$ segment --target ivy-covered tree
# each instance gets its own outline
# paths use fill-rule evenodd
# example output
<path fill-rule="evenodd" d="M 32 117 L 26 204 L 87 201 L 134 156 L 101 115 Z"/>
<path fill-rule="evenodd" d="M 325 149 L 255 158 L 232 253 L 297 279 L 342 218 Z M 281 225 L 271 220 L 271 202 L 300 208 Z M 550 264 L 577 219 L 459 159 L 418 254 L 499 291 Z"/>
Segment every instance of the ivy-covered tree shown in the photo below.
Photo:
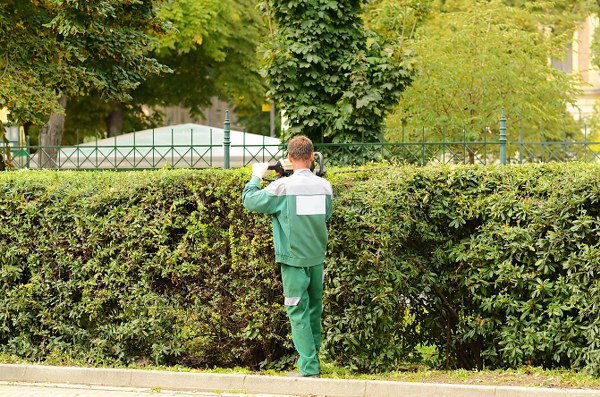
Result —
<path fill-rule="evenodd" d="M 264 54 L 265 65 L 263 71 L 269 85 L 269 94 L 282 111 L 289 125 L 288 136 L 302 133 L 317 141 L 340 142 L 381 140 L 381 127 L 386 112 L 397 100 L 398 96 L 410 80 L 409 60 L 395 58 L 393 49 L 382 44 L 378 36 L 364 27 L 360 14 L 363 10 L 364 0 L 268 0 L 260 5 L 271 22 L 272 33 Z"/>
<path fill-rule="evenodd" d="M 162 21 L 157 18 L 156 0 L 101 0 L 92 2 L 85 0 L 7 0 L 0 3 L 0 71 L 0 106 L 9 109 L 11 121 L 17 124 L 38 123 L 51 117 L 40 133 L 40 144 L 49 146 L 60 145 L 64 123 L 64 110 L 69 96 L 93 93 L 103 98 L 124 101 L 130 99 L 130 92 L 150 75 L 169 70 L 147 54 L 152 48 L 151 33 L 161 32 L 164 28 Z M 41 163 L 51 165 L 54 154 L 52 150 L 46 150 Z"/>

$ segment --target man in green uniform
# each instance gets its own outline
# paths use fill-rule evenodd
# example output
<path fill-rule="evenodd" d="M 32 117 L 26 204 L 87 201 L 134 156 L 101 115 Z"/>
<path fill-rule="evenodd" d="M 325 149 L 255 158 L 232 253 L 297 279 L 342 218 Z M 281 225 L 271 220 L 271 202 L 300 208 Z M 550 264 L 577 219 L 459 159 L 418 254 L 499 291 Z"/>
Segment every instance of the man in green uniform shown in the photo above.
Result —
<path fill-rule="evenodd" d="M 268 164 L 264 163 L 253 164 L 252 178 L 243 190 L 242 197 L 244 207 L 249 210 L 272 215 L 274 241 L 276 261 L 281 267 L 284 297 L 284 302 L 291 325 L 294 345 L 299 355 L 298 367 L 302 376 L 320 376 L 319 353 L 321 338 L 321 327 L 323 276 L 323 266 L 328 238 L 326 223 L 332 213 L 332 188 L 328 181 L 313 174 L 309 169 L 314 157 L 314 150 L 311 140 L 304 136 L 297 136 L 288 143 L 288 158 L 292 165 L 294 172 L 290 177 L 280 178 L 271 183 L 264 189 L 260 189 L 260 184 L 267 171 Z"/>

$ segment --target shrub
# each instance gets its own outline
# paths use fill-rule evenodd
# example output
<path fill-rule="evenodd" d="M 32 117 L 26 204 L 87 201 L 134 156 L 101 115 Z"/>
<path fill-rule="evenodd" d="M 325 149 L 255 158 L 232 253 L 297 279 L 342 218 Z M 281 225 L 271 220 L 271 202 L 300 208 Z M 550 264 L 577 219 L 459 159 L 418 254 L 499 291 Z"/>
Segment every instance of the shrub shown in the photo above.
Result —
<path fill-rule="evenodd" d="M 258 366 L 263 362 L 272 362 L 290 352 L 285 314 L 280 304 L 280 287 L 270 248 L 268 218 L 247 215 L 239 203 L 243 172 L 206 171 L 112 172 L 27 172 L 0 175 L 0 249 L 3 253 L 0 277 L 0 342 L 2 350 L 37 360 L 55 351 L 95 362 L 127 362 L 151 360 L 156 363 L 180 363 L 192 366 Z"/>
<path fill-rule="evenodd" d="M 326 324 L 327 352 L 330 357 L 363 370 L 383 370 L 397 365 L 400 360 L 415 355 L 417 344 L 434 344 L 446 365 L 470 368 L 519 366 L 523 364 L 545 366 L 583 368 L 600 375 L 600 165 L 556 164 L 507 167 L 423 167 L 384 168 L 334 177 L 337 195 L 329 255 Z"/>
<path fill-rule="evenodd" d="M 441 364 L 462 367 L 513 367 L 521 364 L 577 368 L 600 374 L 600 166 L 573 163 L 501 167 L 481 166 L 395 167 L 375 166 L 356 170 L 338 169 L 329 174 L 336 195 L 326 270 L 324 329 L 324 356 L 359 371 L 391 370 L 404 362 L 421 360 L 422 345 L 436 345 Z M 182 364 L 197 367 L 223 366 L 276 367 L 288 365 L 293 351 L 282 301 L 278 270 L 274 264 L 269 217 L 244 211 L 239 196 L 249 174 L 247 170 L 165 170 L 140 172 L 68 172 L 36 171 L 0 173 L 0 350 L 36 360 L 60 353 L 93 363 L 152 362 L 156 364 Z"/>

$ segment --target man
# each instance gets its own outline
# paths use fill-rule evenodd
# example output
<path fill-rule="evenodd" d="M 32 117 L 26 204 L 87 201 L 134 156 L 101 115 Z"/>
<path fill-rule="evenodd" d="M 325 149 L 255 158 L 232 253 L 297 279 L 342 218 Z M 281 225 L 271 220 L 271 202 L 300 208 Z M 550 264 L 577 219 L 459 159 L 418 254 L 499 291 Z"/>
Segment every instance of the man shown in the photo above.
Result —
<path fill-rule="evenodd" d="M 309 168 L 314 159 L 313 143 L 306 136 L 296 136 L 288 143 L 288 158 L 292 165 L 294 172 L 290 177 L 280 178 L 271 183 L 264 189 L 260 189 L 260 184 L 267 171 L 268 164 L 264 163 L 253 164 L 252 178 L 243 190 L 242 197 L 244 207 L 249 210 L 268 214 L 272 214 L 276 262 L 281 266 L 284 297 L 284 302 L 291 325 L 294 345 L 299 355 L 298 364 L 301 376 L 318 377 L 320 373 L 319 352 L 321 341 L 321 325 L 323 278 L 323 266 L 328 238 L 326 223 L 332 213 L 332 188 L 328 181 L 313 174 Z"/>

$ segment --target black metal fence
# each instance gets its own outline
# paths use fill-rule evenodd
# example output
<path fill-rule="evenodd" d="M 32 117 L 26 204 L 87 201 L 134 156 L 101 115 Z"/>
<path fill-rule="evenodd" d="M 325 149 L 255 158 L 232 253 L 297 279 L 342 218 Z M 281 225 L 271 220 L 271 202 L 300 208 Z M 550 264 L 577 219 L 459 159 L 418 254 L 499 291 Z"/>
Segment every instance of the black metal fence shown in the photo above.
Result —
<path fill-rule="evenodd" d="M 230 131 L 228 115 L 223 129 L 212 128 L 181 130 L 163 129 L 117 137 L 111 140 L 98 140 L 70 146 L 29 146 L 29 140 L 22 146 L 13 143 L 10 147 L 4 147 L 3 153 L 10 152 L 10 158 L 6 161 L 12 169 L 114 169 L 118 170 L 153 169 L 166 167 L 193 168 L 221 167 L 226 168 L 245 166 L 255 162 L 274 162 L 286 154 L 286 145 L 277 139 L 251 134 Z M 323 153 L 328 166 L 354 165 L 382 161 L 417 164 L 453 164 L 460 163 L 483 164 L 516 164 L 555 161 L 600 161 L 600 142 L 589 141 L 587 131 L 581 131 L 581 140 L 565 139 L 558 141 L 543 140 L 535 141 L 524 141 L 521 133 L 516 141 L 507 140 L 506 118 L 501 116 L 497 139 L 491 139 L 492 133 L 479 134 L 482 139 L 470 142 L 462 133 L 463 140 L 451 140 L 445 134 L 433 140 L 428 139 L 425 134 L 412 134 L 412 141 L 389 142 L 315 143 L 315 150 Z"/>

